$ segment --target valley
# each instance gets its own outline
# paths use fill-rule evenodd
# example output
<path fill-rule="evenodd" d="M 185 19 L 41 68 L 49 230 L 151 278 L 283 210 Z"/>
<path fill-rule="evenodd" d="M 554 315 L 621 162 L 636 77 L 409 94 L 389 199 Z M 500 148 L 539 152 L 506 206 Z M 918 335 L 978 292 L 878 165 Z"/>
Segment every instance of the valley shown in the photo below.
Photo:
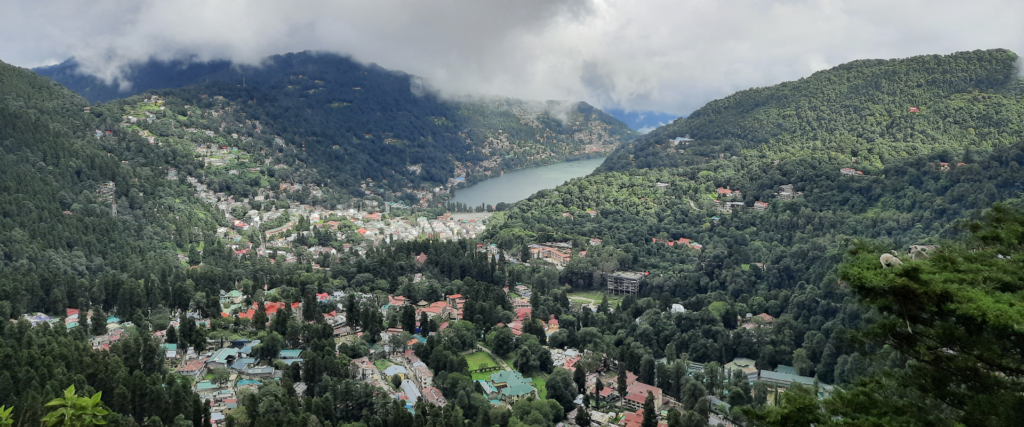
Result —
<path fill-rule="evenodd" d="M 176 78 L 169 68 L 149 67 L 146 92 L 114 99 L 112 89 L 69 72 L 52 74 L 110 102 L 94 103 L 33 72 L 0 63 L 0 319 L 0 356 L 0 401 L 30 419 L 41 419 L 47 401 L 72 385 L 90 396 L 100 391 L 112 425 L 333 426 L 551 427 L 557 424 L 639 426 L 768 425 L 1012 425 L 1020 404 L 1021 240 L 1024 218 L 1024 84 L 1016 75 L 1017 54 L 998 49 L 845 63 L 792 82 L 737 92 L 642 136 L 588 103 L 493 99 L 454 101 L 412 91 L 412 76 L 335 55 L 289 54 L 270 57 L 264 67 L 210 66 Z"/>

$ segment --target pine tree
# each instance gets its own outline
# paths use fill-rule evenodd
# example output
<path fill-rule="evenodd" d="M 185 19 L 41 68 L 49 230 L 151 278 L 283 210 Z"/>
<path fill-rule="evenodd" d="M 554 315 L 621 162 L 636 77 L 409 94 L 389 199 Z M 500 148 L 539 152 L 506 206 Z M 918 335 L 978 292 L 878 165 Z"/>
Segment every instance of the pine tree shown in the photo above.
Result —
<path fill-rule="evenodd" d="M 106 332 L 107 317 L 102 308 L 96 307 L 93 311 L 93 315 L 91 319 L 91 334 L 95 336 L 104 335 Z"/>
<path fill-rule="evenodd" d="M 655 409 L 653 394 L 649 391 L 643 405 L 643 419 L 641 423 L 641 427 L 657 427 L 658 421 L 658 415 Z"/>
<path fill-rule="evenodd" d="M 584 427 L 589 427 L 592 422 L 591 415 L 584 406 L 579 406 L 577 409 L 577 413 L 575 418 L 575 422 L 577 426 Z"/>
<path fill-rule="evenodd" d="M 626 366 L 624 361 L 619 361 L 617 380 L 617 390 L 620 396 L 620 401 L 624 399 L 626 395 L 627 385 L 627 375 Z"/>
<path fill-rule="evenodd" d="M 586 393 L 586 372 L 581 366 L 577 366 L 574 372 L 573 376 L 573 380 L 576 386 L 578 393 Z"/>

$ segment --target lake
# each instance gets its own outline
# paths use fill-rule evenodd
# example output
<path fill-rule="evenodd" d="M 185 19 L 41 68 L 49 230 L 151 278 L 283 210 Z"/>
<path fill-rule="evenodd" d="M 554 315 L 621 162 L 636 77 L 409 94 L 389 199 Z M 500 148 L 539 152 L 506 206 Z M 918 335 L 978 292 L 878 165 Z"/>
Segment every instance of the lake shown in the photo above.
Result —
<path fill-rule="evenodd" d="M 475 207 L 485 203 L 491 205 L 495 205 L 500 202 L 511 203 L 524 199 L 541 190 L 553 188 L 571 179 L 588 175 L 596 169 L 603 162 L 605 157 L 591 159 L 563 162 L 545 166 L 522 169 L 506 173 L 500 176 L 484 180 L 469 187 L 456 190 L 451 202 L 463 203 L 470 207 Z"/>

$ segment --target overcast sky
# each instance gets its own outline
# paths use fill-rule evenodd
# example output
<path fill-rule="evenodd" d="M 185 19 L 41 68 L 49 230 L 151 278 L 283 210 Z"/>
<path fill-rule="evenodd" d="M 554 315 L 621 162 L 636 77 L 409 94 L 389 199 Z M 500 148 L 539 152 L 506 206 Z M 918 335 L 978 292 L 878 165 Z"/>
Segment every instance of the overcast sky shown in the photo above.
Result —
<path fill-rule="evenodd" d="M 128 62 L 190 54 L 253 63 L 268 55 L 303 50 L 322 50 L 352 55 L 355 59 L 422 76 L 443 94 L 503 95 L 529 99 L 585 100 L 600 107 L 686 115 L 707 102 L 738 90 L 792 80 L 854 59 L 895 57 L 1002 47 L 1024 53 L 1024 0 L 853 0 L 692 0 L 512 0 L 356 0 L 191 0 L 157 1 L 120 0 L 62 1 L 0 0 L 0 60 L 24 67 L 46 66 L 75 55 L 89 72 L 111 79 Z"/>

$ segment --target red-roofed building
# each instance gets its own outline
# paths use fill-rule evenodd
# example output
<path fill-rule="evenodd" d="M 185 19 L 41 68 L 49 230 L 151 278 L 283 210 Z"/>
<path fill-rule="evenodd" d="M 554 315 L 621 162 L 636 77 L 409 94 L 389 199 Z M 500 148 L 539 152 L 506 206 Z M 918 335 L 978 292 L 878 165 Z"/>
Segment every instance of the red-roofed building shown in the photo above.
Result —
<path fill-rule="evenodd" d="M 916 107 L 911 106 L 910 108 L 909 106 L 909 113 L 920 113 L 919 109 Z"/>
<path fill-rule="evenodd" d="M 619 427 L 639 427 L 642 425 L 643 417 L 643 410 L 639 409 L 634 413 L 630 413 L 628 412 L 624 414 L 623 419 L 619 423 Z M 667 427 L 667 423 L 658 421 L 658 427 Z"/>
<path fill-rule="evenodd" d="M 425 253 L 421 252 L 416 258 L 415 256 L 415 261 L 419 264 L 424 264 L 427 259 L 427 255 Z"/>
<path fill-rule="evenodd" d="M 359 228 L 357 231 L 359 234 L 364 235 L 369 231 L 363 228 Z"/>
<path fill-rule="evenodd" d="M 514 335 L 518 336 L 522 335 L 523 331 L 523 323 L 519 319 L 508 324 L 508 326 Z"/>
<path fill-rule="evenodd" d="M 424 399 L 433 404 L 441 407 L 445 406 L 447 402 L 443 395 L 441 391 L 435 387 L 427 387 L 422 390 L 421 394 Z"/>
<path fill-rule="evenodd" d="M 521 321 L 525 320 L 527 318 L 532 316 L 532 308 L 526 307 L 516 308 L 516 312 L 518 320 Z"/>
<path fill-rule="evenodd" d="M 375 212 L 371 214 L 367 214 L 364 218 L 364 219 L 369 220 L 380 220 L 381 216 L 380 212 Z"/>
<path fill-rule="evenodd" d="M 318 302 L 327 302 L 329 299 L 330 295 L 327 293 L 318 293 L 316 295 Z"/>
<path fill-rule="evenodd" d="M 74 316 L 72 315 L 77 315 L 81 312 L 77 309 L 69 308 L 67 310 L 66 308 L 66 313 L 67 317 Z"/>
<path fill-rule="evenodd" d="M 399 295 L 397 296 L 389 295 L 389 305 L 394 306 L 403 306 L 409 303 L 410 301 L 409 299 L 403 296 Z"/>
<path fill-rule="evenodd" d="M 628 372 L 627 379 L 627 393 L 624 399 L 624 403 L 629 407 L 635 410 L 643 407 L 648 392 L 652 393 L 654 397 L 655 410 L 660 411 L 661 406 L 663 399 L 663 394 L 661 389 L 657 387 L 639 382 L 635 380 L 636 376 Z M 629 381 L 631 374 L 634 381 Z"/>

